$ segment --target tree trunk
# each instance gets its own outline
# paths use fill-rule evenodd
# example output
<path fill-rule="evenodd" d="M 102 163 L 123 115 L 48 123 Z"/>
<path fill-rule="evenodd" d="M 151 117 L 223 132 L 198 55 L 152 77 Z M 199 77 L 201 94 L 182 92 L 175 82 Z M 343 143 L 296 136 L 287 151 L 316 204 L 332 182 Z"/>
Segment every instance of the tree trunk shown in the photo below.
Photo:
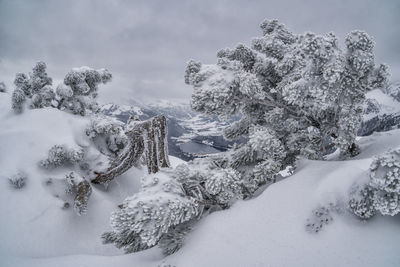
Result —
<path fill-rule="evenodd" d="M 167 129 L 166 118 L 160 115 L 143 122 L 138 121 L 128 122 L 125 133 L 129 139 L 129 145 L 122 154 L 113 160 L 105 173 L 100 173 L 94 172 L 98 175 L 92 181 L 93 184 L 107 184 L 116 177 L 122 174 L 135 165 L 144 153 L 147 167 L 149 173 L 155 173 L 159 171 L 160 167 L 169 167 L 170 165 L 168 156 L 167 137 Z M 132 129 L 128 129 L 131 123 L 133 125 Z"/>

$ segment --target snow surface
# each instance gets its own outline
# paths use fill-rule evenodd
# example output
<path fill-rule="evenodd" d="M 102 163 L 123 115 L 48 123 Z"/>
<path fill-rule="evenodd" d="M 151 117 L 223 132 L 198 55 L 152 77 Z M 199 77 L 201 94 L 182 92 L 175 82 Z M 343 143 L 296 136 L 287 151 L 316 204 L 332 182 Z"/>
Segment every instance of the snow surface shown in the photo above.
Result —
<path fill-rule="evenodd" d="M 55 197 L 45 184 L 47 177 L 61 177 L 63 172 L 45 172 L 37 166 L 37 162 L 45 157 L 48 150 L 53 144 L 65 144 L 72 148 L 89 141 L 81 134 L 89 119 L 52 109 L 29 110 L 20 115 L 15 115 L 10 111 L 10 94 L 0 94 L 0 213 L 2 217 L 0 227 L 0 267 L 17 266 L 96 266 L 180 266 L 364 266 L 400 266 L 399 240 L 400 236 L 400 216 L 377 216 L 365 223 L 345 212 L 333 213 L 334 221 L 315 235 L 304 230 L 306 221 L 316 207 L 329 203 L 341 204 L 346 201 L 346 196 L 353 182 L 366 179 L 369 165 L 374 155 L 400 146 L 400 129 L 358 139 L 363 152 L 357 157 L 348 161 L 319 161 L 301 160 L 294 175 L 269 187 L 255 199 L 237 202 L 231 209 L 214 213 L 203 219 L 188 236 L 183 249 L 165 259 L 158 248 L 134 254 L 126 255 L 112 245 L 102 245 L 100 235 L 109 229 L 109 216 L 124 199 L 138 191 L 140 178 L 144 175 L 146 168 L 138 169 L 133 168 L 110 184 L 107 191 L 95 186 L 88 205 L 88 214 L 78 217 L 71 208 L 63 210 L 61 200 Z M 19 171 L 23 171 L 28 174 L 27 184 L 21 190 L 10 187 L 7 178 Z M 170 158 L 173 165 L 181 163 L 180 159 Z"/>

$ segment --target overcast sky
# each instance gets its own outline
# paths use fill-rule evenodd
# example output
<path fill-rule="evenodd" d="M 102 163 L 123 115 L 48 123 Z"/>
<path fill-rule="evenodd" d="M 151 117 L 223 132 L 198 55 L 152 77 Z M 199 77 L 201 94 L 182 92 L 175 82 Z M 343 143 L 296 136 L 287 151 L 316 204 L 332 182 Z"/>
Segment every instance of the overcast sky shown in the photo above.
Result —
<path fill-rule="evenodd" d="M 183 79 L 186 62 L 191 58 L 206 63 L 214 63 L 216 53 L 219 49 L 233 46 L 239 42 L 249 44 L 252 37 L 260 36 L 259 25 L 264 18 L 280 20 L 296 33 L 311 31 L 318 33 L 335 32 L 342 40 L 346 33 L 354 29 L 366 30 L 376 41 L 376 56 L 378 61 L 387 63 L 391 66 L 392 79 L 400 80 L 400 0 L 387 1 L 379 0 L 370 1 L 366 0 L 358 1 L 343 0 L 327 1 L 318 0 L 302 1 L 219 1 L 215 0 L 179 1 L 119 1 L 115 0 L 103 1 L 68 0 L 62 1 L 0 0 L 0 77 L 12 90 L 12 81 L 16 72 L 29 72 L 35 62 L 41 60 L 47 62 L 49 75 L 57 82 L 61 80 L 70 68 L 84 65 L 96 68 L 108 68 L 114 75 L 113 81 L 99 90 L 102 102 L 114 101 L 122 103 L 131 98 L 138 100 L 161 99 L 178 99 L 188 101 L 192 89 L 184 83 Z"/>

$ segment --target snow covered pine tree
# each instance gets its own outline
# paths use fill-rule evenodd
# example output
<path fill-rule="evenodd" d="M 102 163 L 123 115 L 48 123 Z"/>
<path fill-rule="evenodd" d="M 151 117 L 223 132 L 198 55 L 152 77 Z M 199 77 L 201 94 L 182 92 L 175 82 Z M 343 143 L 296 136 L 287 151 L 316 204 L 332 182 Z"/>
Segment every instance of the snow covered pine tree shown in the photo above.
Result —
<path fill-rule="evenodd" d="M 370 179 L 368 184 L 356 187 L 350 194 L 349 207 L 354 214 L 362 219 L 369 219 L 378 211 L 383 215 L 389 215 L 393 216 L 400 213 L 400 149 L 395 149 L 378 156 L 371 162 L 369 175 Z"/>
<path fill-rule="evenodd" d="M 62 110 L 67 110 L 75 114 L 85 115 L 89 110 L 95 112 L 99 109 L 96 101 L 98 85 L 101 83 L 105 84 L 111 80 L 112 76 L 108 70 L 104 69 L 95 70 L 88 67 L 73 68 L 64 78 L 64 83 L 58 85 L 55 93 L 52 87 L 52 78 L 48 77 L 46 70 L 47 66 L 44 62 L 37 62 L 29 76 L 23 73 L 17 73 L 14 82 L 16 87 L 12 95 L 12 109 L 17 113 L 21 113 L 26 105 L 32 109 L 52 106 Z"/>
<path fill-rule="evenodd" d="M 358 148 L 355 142 L 356 133 L 361 121 L 362 108 L 366 92 L 374 88 L 384 86 L 388 76 L 386 64 L 375 67 L 373 50 L 374 42 L 364 31 L 352 31 L 346 36 L 344 52 L 339 48 L 338 41 L 334 34 L 319 35 L 308 33 L 298 35 L 293 33 L 276 20 L 265 20 L 260 25 L 264 36 L 252 40 L 252 48 L 239 44 L 233 49 L 224 49 L 218 52 L 218 60 L 216 64 L 208 65 L 190 60 L 186 68 L 185 82 L 194 88 L 191 105 L 194 110 L 206 114 L 226 117 L 239 113 L 243 116 L 241 120 L 227 128 L 224 133 L 226 138 L 231 139 L 243 136 L 248 138 L 248 142 L 235 148 L 228 157 L 229 166 L 241 172 L 248 191 L 253 192 L 261 185 L 269 181 L 274 181 L 276 173 L 285 168 L 294 165 L 297 155 L 313 159 L 322 159 L 325 154 L 333 148 L 339 148 L 343 158 L 358 154 Z"/>
<path fill-rule="evenodd" d="M 68 110 L 74 114 L 79 114 L 83 116 L 87 113 L 88 110 L 96 112 L 99 108 L 97 103 L 95 100 L 98 93 L 98 85 L 102 83 L 104 84 L 110 81 L 112 77 L 111 73 L 108 70 L 104 69 L 95 70 L 88 67 L 81 67 L 79 68 L 74 68 L 64 77 L 64 83 L 59 85 L 56 90 L 58 103 L 56 107 L 64 111 L 64 109 Z"/>
<path fill-rule="evenodd" d="M 43 62 L 37 62 L 32 71 L 29 75 L 22 73 L 17 73 L 14 82 L 14 84 L 16 87 L 12 95 L 12 109 L 17 113 L 22 112 L 25 104 L 30 108 L 40 108 L 50 106 L 52 101 L 55 96 L 53 89 L 51 87 L 52 83 L 52 79 L 47 75 L 46 68 L 46 64 Z"/>

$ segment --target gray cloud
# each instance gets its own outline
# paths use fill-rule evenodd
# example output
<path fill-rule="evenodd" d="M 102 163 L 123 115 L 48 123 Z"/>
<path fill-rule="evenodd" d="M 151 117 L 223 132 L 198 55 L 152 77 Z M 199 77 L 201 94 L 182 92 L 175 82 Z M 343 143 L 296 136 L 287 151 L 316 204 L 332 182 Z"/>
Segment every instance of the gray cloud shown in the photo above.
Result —
<path fill-rule="evenodd" d="M 205 62 L 215 62 L 216 51 L 222 48 L 232 46 L 239 42 L 249 43 L 252 37 L 259 35 L 258 25 L 265 18 L 276 18 L 283 22 L 295 32 L 313 31 L 319 33 L 334 31 L 342 39 L 348 31 L 355 29 L 365 30 L 375 38 L 377 60 L 391 65 L 393 78 L 400 77 L 400 15 L 400 2 L 396 0 L 392 1 L 347 1 L 343 0 L 327 1 L 316 0 L 308 1 L 213 1 L 209 0 L 199 1 L 86 1 L 80 0 L 60 1 L 40 0 L 42 1 L 0 0 L 0 80 L 5 80 L 10 87 L 15 72 L 28 72 L 36 61 L 43 60 L 48 63 L 49 73 L 56 80 L 61 80 L 69 68 L 85 65 L 96 68 L 107 67 L 114 75 L 114 80 L 100 91 L 101 100 L 123 102 L 130 97 L 139 100 L 153 98 L 189 99 L 192 90 L 183 83 L 183 75 L 186 62 L 191 58 Z"/>

